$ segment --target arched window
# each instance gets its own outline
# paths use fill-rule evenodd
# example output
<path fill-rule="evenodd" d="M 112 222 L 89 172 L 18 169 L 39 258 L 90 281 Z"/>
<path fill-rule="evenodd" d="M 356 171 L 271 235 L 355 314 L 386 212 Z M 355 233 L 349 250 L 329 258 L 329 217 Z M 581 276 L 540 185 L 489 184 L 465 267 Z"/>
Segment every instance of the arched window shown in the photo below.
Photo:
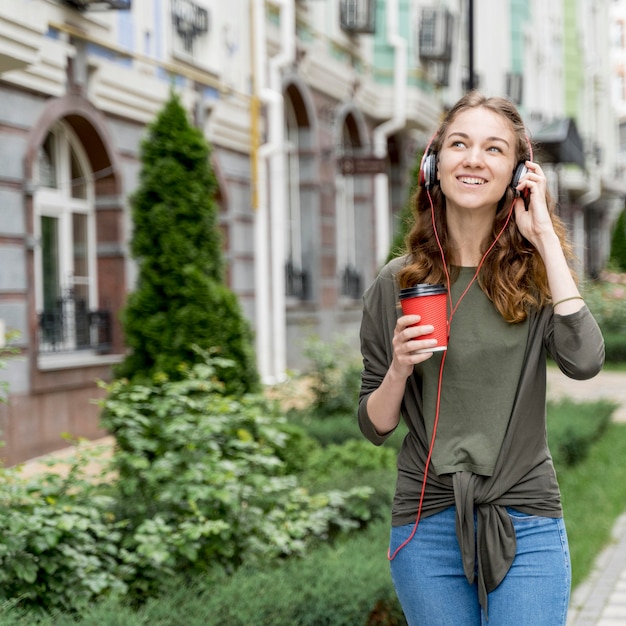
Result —
<path fill-rule="evenodd" d="M 337 234 L 337 269 L 341 296 L 348 299 L 356 299 L 362 296 L 364 281 L 363 269 L 368 247 L 368 239 L 364 235 L 369 230 L 363 221 L 366 217 L 365 204 L 367 197 L 366 183 L 368 177 L 352 175 L 337 176 L 336 230 Z M 341 152 L 343 157 L 358 156 L 362 144 L 354 116 L 347 114 L 341 129 Z"/>
<path fill-rule="evenodd" d="M 84 149 L 69 126 L 60 122 L 50 130 L 39 151 L 35 173 L 36 187 L 34 198 L 34 231 L 37 244 L 35 248 L 35 298 L 40 325 L 39 352 L 64 352 L 91 348 L 99 344 L 99 320 L 95 311 L 97 299 L 93 176 Z"/>
<path fill-rule="evenodd" d="M 285 252 L 286 296 L 292 300 L 298 301 L 311 299 L 313 295 L 313 272 L 314 258 L 313 215 L 314 211 L 312 196 L 306 190 L 311 188 L 313 173 L 312 167 L 313 153 L 311 149 L 311 131 L 305 105 L 298 89 L 292 85 L 287 88 L 284 101 L 285 131 L 285 179 L 286 189 Z"/>

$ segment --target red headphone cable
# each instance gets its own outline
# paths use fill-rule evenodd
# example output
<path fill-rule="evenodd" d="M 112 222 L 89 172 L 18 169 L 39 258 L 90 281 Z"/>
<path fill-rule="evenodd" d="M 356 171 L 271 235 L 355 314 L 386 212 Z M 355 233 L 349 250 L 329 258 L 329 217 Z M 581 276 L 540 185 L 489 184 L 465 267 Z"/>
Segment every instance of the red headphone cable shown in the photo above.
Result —
<path fill-rule="evenodd" d="M 442 259 L 446 277 L 450 307 L 450 315 L 447 323 L 449 336 L 452 319 L 461 302 L 473 284 L 477 279 L 480 271 L 488 255 L 494 247 L 508 225 L 513 213 L 515 198 L 512 203 L 503 226 L 490 246 L 481 258 L 473 277 L 455 305 L 452 304 L 451 283 L 443 249 L 437 231 L 435 220 L 434 205 L 428 188 L 426 192 L 430 203 L 432 224 L 435 236 Z M 433 431 L 424 470 L 424 475 L 415 523 L 410 536 L 392 552 L 389 546 L 387 557 L 389 561 L 393 560 L 402 549 L 411 541 L 415 534 L 420 521 L 428 473 L 432 456 L 440 413 L 440 407 L 443 373 L 447 350 L 444 350 L 439 370 L 434 423 L 433 424 Z"/>

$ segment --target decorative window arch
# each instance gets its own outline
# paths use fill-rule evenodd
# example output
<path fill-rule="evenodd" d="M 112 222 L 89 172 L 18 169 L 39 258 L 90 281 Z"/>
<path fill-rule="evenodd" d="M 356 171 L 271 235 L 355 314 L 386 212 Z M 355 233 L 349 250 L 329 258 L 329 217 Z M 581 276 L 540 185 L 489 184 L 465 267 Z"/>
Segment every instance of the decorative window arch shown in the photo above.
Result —
<path fill-rule="evenodd" d="M 362 220 L 365 214 L 363 207 L 363 201 L 366 192 L 364 188 L 366 178 L 362 176 L 348 175 L 338 175 L 337 180 L 336 211 L 337 261 L 337 271 L 340 284 L 340 296 L 349 299 L 355 299 L 360 298 L 363 292 L 364 279 L 362 258 L 363 230 Z M 342 156 L 358 156 L 363 149 L 363 143 L 357 121 L 351 113 L 347 113 L 339 130 L 340 152 Z"/>
<path fill-rule="evenodd" d="M 51 127 L 39 149 L 34 174 L 35 183 L 34 202 L 34 233 L 37 244 L 34 251 L 35 299 L 40 329 L 39 352 L 69 352 L 91 348 L 100 344 L 99 332 L 101 323 L 96 310 L 98 299 L 96 271 L 95 195 L 92 170 L 84 148 L 71 127 L 62 120 Z"/>
<path fill-rule="evenodd" d="M 311 163 L 313 159 L 311 148 L 311 131 L 309 114 L 301 93 L 296 85 L 292 84 L 286 88 L 284 100 L 286 185 L 285 256 L 286 295 L 289 299 L 302 301 L 311 299 L 313 295 L 313 252 L 314 246 L 312 228 L 312 211 L 311 200 L 305 191 L 311 175 Z"/>

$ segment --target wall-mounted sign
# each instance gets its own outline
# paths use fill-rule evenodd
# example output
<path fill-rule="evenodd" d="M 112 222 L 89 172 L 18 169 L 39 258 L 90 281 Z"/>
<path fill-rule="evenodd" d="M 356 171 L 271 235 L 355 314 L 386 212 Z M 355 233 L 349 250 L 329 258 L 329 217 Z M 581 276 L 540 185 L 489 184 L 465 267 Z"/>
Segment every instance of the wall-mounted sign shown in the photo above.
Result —
<path fill-rule="evenodd" d="M 350 156 L 344 156 L 339 158 L 339 167 L 342 175 L 346 176 L 359 175 L 373 175 L 387 173 L 387 159 L 374 156 L 362 156 L 358 157 Z"/>
<path fill-rule="evenodd" d="M 175 31 L 182 41 L 184 49 L 187 53 L 192 54 L 195 39 L 200 35 L 209 32 L 209 13 L 207 9 L 195 3 L 191 0 L 171 0 L 171 9 L 172 21 Z"/>

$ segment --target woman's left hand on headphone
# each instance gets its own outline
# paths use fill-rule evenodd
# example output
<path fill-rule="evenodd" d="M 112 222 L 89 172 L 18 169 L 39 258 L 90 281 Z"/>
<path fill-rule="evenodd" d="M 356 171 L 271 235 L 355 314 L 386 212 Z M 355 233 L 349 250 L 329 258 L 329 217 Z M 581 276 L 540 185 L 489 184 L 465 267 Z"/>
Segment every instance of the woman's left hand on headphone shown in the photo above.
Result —
<path fill-rule="evenodd" d="M 517 186 L 520 196 L 515 201 L 515 216 L 517 225 L 522 235 L 537 247 L 543 236 L 555 234 L 547 206 L 546 195 L 547 183 L 545 175 L 538 164 L 531 161 L 526 161 L 527 173 Z M 523 197 L 526 192 L 527 198 Z"/>

